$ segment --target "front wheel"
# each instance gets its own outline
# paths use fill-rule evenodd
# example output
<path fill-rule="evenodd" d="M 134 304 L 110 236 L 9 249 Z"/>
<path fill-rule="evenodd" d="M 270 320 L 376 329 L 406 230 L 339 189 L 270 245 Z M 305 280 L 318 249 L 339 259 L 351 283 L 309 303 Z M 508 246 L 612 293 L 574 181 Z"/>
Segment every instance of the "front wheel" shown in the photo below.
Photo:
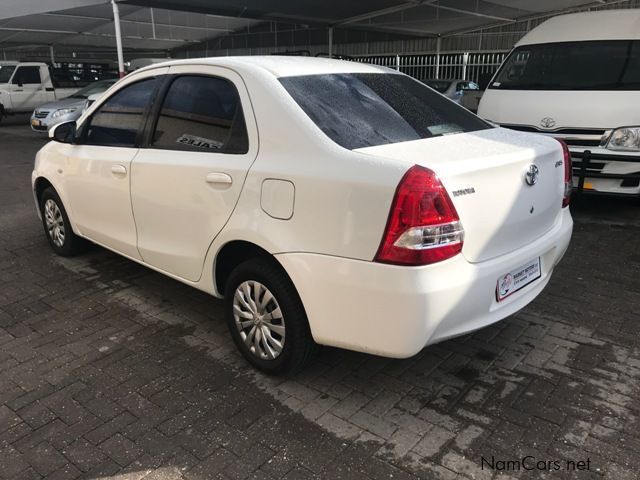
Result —
<path fill-rule="evenodd" d="M 57 193 L 51 186 L 44 190 L 40 196 L 40 206 L 42 221 L 46 237 L 51 247 L 56 254 L 63 256 L 72 256 L 81 252 L 86 248 L 87 242 L 73 232 L 68 216 L 60 198 Z"/>
<path fill-rule="evenodd" d="M 264 257 L 247 261 L 235 268 L 228 279 L 225 291 L 225 308 L 228 327 L 236 345 L 244 357 L 256 368 L 270 374 L 281 374 L 294 373 L 303 369 L 313 356 L 317 348 L 310 331 L 305 311 L 295 287 L 281 266 L 273 259 Z"/>

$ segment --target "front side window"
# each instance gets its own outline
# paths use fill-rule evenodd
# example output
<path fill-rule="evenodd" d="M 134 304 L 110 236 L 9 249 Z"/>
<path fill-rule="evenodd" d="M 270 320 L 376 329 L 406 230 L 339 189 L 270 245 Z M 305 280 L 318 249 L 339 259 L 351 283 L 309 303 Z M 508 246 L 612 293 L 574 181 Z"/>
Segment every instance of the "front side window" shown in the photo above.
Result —
<path fill-rule="evenodd" d="M 39 67 L 31 66 L 23 66 L 18 68 L 13 78 L 12 83 L 17 85 L 32 84 L 41 84 L 40 71 Z"/>
<path fill-rule="evenodd" d="M 231 81 L 222 78 L 203 76 L 182 76 L 175 79 L 169 88 L 161 109 L 153 136 L 152 144 L 154 148 L 216 153 L 242 154 L 248 152 L 248 138 L 242 108 L 237 90 Z"/>
<path fill-rule="evenodd" d="M 640 41 L 619 40 L 600 41 L 569 42 L 527 45 L 514 49 L 502 66 L 489 88 L 498 89 L 529 90 L 640 90 Z"/>
<path fill-rule="evenodd" d="M 349 73 L 345 74 L 328 74 L 286 77 L 279 79 L 283 86 L 303 110 L 324 133 L 336 143 L 348 149 L 354 149 L 492 128 L 489 124 L 417 81 L 405 75 L 381 73 Z"/>
<path fill-rule="evenodd" d="M 145 111 L 154 95 L 157 79 L 150 78 L 122 88 L 110 97 L 92 116 L 86 129 L 86 133 L 83 144 L 96 145 L 130 147 L 136 146 L 136 136 L 142 125 Z"/>

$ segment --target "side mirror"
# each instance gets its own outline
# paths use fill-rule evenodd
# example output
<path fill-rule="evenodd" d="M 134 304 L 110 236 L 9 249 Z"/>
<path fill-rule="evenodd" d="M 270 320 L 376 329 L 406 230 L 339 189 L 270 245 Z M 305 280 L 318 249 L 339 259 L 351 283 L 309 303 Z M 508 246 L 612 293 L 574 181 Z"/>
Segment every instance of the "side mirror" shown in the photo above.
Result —
<path fill-rule="evenodd" d="M 49 138 L 55 141 L 62 143 L 73 143 L 76 135 L 76 121 L 71 121 L 69 122 L 64 122 L 53 126 L 48 132 Z"/>

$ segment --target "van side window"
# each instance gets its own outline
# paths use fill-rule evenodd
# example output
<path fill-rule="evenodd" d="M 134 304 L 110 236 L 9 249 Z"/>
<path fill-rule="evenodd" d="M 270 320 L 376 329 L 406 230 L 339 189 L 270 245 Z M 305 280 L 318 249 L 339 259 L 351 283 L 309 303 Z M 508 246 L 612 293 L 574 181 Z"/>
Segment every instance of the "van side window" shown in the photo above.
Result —
<path fill-rule="evenodd" d="M 155 130 L 153 134 L 152 147 L 162 149 L 234 154 L 243 154 L 248 152 L 248 140 L 245 122 L 238 92 L 232 82 L 223 78 L 204 76 L 187 76 L 177 77 L 169 88 L 160 111 Z"/>
<path fill-rule="evenodd" d="M 17 85 L 32 84 L 41 84 L 40 68 L 36 66 L 20 66 L 16 71 L 13 78 L 12 83 Z"/>
<path fill-rule="evenodd" d="M 157 79 L 150 78 L 122 88 L 110 97 L 93 115 L 89 121 L 83 143 L 90 145 L 132 147 L 136 146 L 136 136 L 142 125 L 145 111 L 154 95 Z"/>

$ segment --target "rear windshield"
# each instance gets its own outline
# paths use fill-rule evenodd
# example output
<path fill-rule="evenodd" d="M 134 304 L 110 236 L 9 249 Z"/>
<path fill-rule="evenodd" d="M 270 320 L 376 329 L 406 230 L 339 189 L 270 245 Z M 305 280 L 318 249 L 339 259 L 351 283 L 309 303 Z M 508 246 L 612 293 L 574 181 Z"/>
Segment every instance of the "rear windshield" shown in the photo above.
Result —
<path fill-rule="evenodd" d="M 348 73 L 285 77 L 279 79 L 290 95 L 321 130 L 336 143 L 348 149 L 354 149 L 492 128 L 489 124 L 417 81 L 405 75 L 380 73 Z"/>
<path fill-rule="evenodd" d="M 611 41 L 565 42 L 522 46 L 514 49 L 500 69 L 490 87 L 496 89 L 535 90 L 640 90 L 640 41 L 616 40 Z"/>

